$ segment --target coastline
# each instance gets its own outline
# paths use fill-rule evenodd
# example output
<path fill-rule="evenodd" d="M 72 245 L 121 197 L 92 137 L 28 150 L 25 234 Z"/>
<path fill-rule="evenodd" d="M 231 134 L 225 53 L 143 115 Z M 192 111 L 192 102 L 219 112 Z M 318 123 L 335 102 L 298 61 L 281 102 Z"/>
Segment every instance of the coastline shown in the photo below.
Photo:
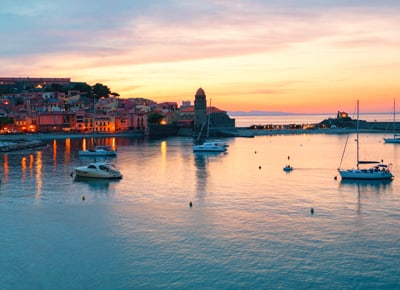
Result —
<path fill-rule="evenodd" d="M 279 135 L 302 134 L 349 134 L 358 132 L 355 128 L 336 128 L 314 129 L 254 129 L 243 127 L 237 127 L 237 128 L 226 130 L 232 133 L 236 133 L 237 137 L 248 137 L 252 135 L 256 136 L 271 135 Z M 28 133 L 26 134 L 20 133 L 22 134 L 6 134 L 0 135 L 0 142 L 15 142 L 39 140 L 44 141 L 44 140 L 65 139 L 69 138 L 73 139 L 82 138 L 93 138 L 92 134 L 86 133 L 40 133 L 32 134 Z M 143 137 L 143 134 L 131 133 L 100 133 L 95 137 Z M 359 129 L 359 133 L 387 133 L 387 130 L 375 129 Z"/>
<path fill-rule="evenodd" d="M 45 140 L 52 140 L 56 139 L 59 140 L 71 138 L 75 139 L 82 138 L 92 138 L 92 134 L 86 133 L 37 133 L 35 134 L 10 134 L 0 135 L 0 152 L 9 152 L 37 148 L 46 146 Z M 238 138 L 236 137 L 251 138 L 257 136 L 290 135 L 307 134 L 352 134 L 358 131 L 354 128 L 336 128 L 314 129 L 261 129 L 239 128 L 234 128 L 233 130 L 229 130 L 230 134 L 226 134 L 226 137 L 231 137 Z M 133 133 L 102 133 L 97 135 L 97 137 L 143 137 L 143 134 Z M 376 129 L 360 129 L 359 133 L 380 134 L 388 132 L 386 130 Z"/>
<path fill-rule="evenodd" d="M 5 152 L 10 152 L 38 148 L 46 146 L 45 140 L 55 140 L 53 139 L 61 140 L 71 138 L 71 139 L 86 138 L 91 138 L 93 137 L 91 133 L 44 133 L 26 134 L 20 133 L 22 134 L 8 134 L 0 135 L 0 152 L 7 153 Z M 101 133 L 96 137 L 138 137 L 143 136 L 142 134 L 132 133 Z"/>
<path fill-rule="evenodd" d="M 242 133 L 245 137 L 251 133 L 255 136 L 281 135 L 310 134 L 350 134 L 358 132 L 355 128 L 336 128 L 314 129 L 257 129 L 242 128 L 238 128 L 235 130 L 239 133 L 239 138 Z M 385 133 L 385 130 L 375 129 L 359 129 L 359 134 L 366 133 Z"/>

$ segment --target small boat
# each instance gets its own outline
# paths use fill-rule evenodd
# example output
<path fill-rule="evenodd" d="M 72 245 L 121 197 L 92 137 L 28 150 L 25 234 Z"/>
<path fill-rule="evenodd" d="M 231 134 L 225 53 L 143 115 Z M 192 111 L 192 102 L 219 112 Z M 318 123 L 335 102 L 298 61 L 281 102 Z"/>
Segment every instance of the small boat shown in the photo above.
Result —
<path fill-rule="evenodd" d="M 218 142 L 206 142 L 200 145 L 194 145 L 193 148 L 193 152 L 223 152 L 227 151 L 227 147 L 224 143 Z"/>
<path fill-rule="evenodd" d="M 283 170 L 287 172 L 289 172 L 293 170 L 293 167 L 289 165 L 285 165 L 287 166 L 283 167 Z"/>
<path fill-rule="evenodd" d="M 357 161 L 355 169 L 341 169 L 339 165 L 338 171 L 342 179 L 367 180 L 392 180 L 394 177 L 391 172 L 388 165 L 384 164 L 383 161 L 379 162 L 380 161 L 363 161 L 359 160 L 359 103 L 357 100 L 357 135 L 356 139 L 357 149 Z M 365 165 L 368 164 L 376 164 L 375 166 L 368 168 L 360 168 L 360 165 Z M 343 151 L 342 160 L 345 153 Z"/>
<path fill-rule="evenodd" d="M 103 179 L 121 179 L 122 175 L 120 171 L 115 167 L 115 165 L 107 163 L 108 162 L 95 162 L 91 163 L 87 164 L 89 165 L 75 167 L 74 169 L 74 173 L 76 177 L 94 178 Z"/>
<path fill-rule="evenodd" d="M 93 149 L 83 150 L 79 151 L 79 156 L 117 156 L 117 151 L 112 149 L 112 147 L 110 146 L 97 146 Z"/>
<path fill-rule="evenodd" d="M 193 152 L 223 152 L 227 151 L 227 147 L 229 147 L 229 145 L 222 141 L 220 141 L 214 140 L 216 141 L 207 141 L 200 145 L 194 145 L 193 148 Z M 204 128 L 207 124 L 206 133 L 206 139 L 209 138 L 209 133 L 210 119 L 211 113 L 209 110 L 207 118 L 203 123 L 197 138 L 197 141 L 200 141 L 201 136 Z M 209 109 L 210 111 L 211 109 L 211 99 Z"/>

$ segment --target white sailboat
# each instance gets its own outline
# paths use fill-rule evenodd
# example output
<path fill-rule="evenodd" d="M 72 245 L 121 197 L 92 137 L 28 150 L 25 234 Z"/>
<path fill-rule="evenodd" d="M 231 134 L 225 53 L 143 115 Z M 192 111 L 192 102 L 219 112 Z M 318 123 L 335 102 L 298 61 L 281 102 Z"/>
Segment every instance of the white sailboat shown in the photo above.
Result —
<path fill-rule="evenodd" d="M 400 143 L 400 134 L 397 134 L 396 131 L 396 106 L 395 101 L 394 99 L 394 104 L 393 121 L 393 137 L 391 138 L 384 138 L 384 142 L 386 143 L 390 143 L 394 144 L 396 143 Z"/>
<path fill-rule="evenodd" d="M 223 152 L 227 151 L 227 148 L 229 145 L 222 141 L 207 141 L 202 144 L 196 145 L 193 146 L 193 152 Z M 203 130 L 205 125 L 205 122 L 207 122 L 207 129 L 206 138 L 210 137 L 209 136 L 209 129 L 211 110 L 211 99 L 210 102 L 210 106 L 207 121 L 204 122 L 202 127 L 199 133 L 197 140 L 199 142 Z"/>
<path fill-rule="evenodd" d="M 94 105 L 93 118 L 93 138 L 95 145 L 93 149 L 80 150 L 79 152 L 79 156 L 85 157 L 98 156 L 107 156 L 116 157 L 117 155 L 117 151 L 115 150 L 110 146 L 104 145 L 100 146 L 96 145 L 96 141 L 95 137 L 96 131 L 96 106 L 95 99 L 94 97 L 93 107 Z"/>
<path fill-rule="evenodd" d="M 355 169 L 341 169 L 339 165 L 338 171 L 342 179 L 368 180 L 392 180 L 394 177 L 391 172 L 388 165 L 384 164 L 383 162 L 375 161 L 363 161 L 359 160 L 359 103 L 357 100 L 357 135 L 356 139 L 357 149 L 357 161 Z M 366 165 L 369 164 L 375 164 L 374 166 L 367 168 L 361 168 L 360 165 Z M 344 153 L 343 151 L 342 160 L 343 160 Z"/>

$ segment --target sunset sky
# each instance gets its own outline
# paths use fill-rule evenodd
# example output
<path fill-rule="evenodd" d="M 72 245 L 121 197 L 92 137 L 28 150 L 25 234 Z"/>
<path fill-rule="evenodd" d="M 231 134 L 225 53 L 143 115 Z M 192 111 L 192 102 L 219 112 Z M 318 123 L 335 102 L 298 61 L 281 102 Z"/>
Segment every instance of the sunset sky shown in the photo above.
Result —
<path fill-rule="evenodd" d="M 393 108 L 393 98 L 400 98 L 400 1 L 378 0 L 365 1 L 261 0 L 116 0 L 112 1 L 98 0 L 1 0 L 0 23 L 1 38 L 0 53 L 1 77 L 69 77 L 74 81 L 105 84 L 123 97 L 145 97 L 159 102 L 193 100 L 197 89 L 202 86 L 213 105 L 228 111 L 266 110 L 305 113 L 334 113 L 338 110 L 353 111 L 356 100 L 360 99 L 360 109 L 365 112 L 390 112 Z"/>

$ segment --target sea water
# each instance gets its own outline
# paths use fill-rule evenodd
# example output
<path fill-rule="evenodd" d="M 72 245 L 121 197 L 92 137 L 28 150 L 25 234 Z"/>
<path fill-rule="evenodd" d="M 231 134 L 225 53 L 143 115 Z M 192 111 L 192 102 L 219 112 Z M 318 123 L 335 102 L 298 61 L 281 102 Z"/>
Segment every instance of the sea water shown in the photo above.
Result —
<path fill-rule="evenodd" d="M 88 161 L 78 159 L 77 152 L 83 144 L 81 139 L 49 140 L 46 147 L 33 151 L 12 152 L 0 155 L 2 179 L 0 191 L 0 284 L 2 289 L 272 289 L 280 288 L 289 289 L 394 289 L 400 287 L 400 213 L 400 158 L 400 145 L 382 143 L 383 134 L 364 134 L 360 135 L 361 155 L 391 163 L 395 179 L 391 182 L 342 182 L 337 172 L 347 135 L 303 134 L 224 139 L 229 145 L 228 152 L 220 154 L 193 154 L 193 139 L 174 137 L 162 139 L 132 138 L 102 138 L 98 143 L 118 145 L 118 157 L 112 160 L 125 176 L 120 181 L 75 181 L 71 176 L 72 168 Z M 350 135 L 342 167 L 355 166 L 354 135 Z M 287 163 L 295 169 L 288 173 L 282 170 Z"/>

